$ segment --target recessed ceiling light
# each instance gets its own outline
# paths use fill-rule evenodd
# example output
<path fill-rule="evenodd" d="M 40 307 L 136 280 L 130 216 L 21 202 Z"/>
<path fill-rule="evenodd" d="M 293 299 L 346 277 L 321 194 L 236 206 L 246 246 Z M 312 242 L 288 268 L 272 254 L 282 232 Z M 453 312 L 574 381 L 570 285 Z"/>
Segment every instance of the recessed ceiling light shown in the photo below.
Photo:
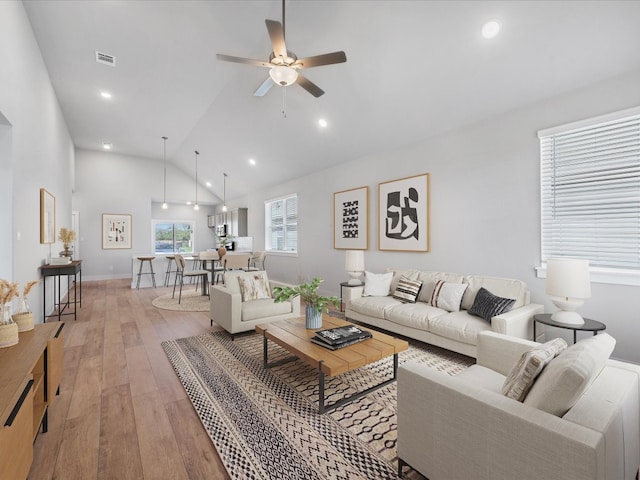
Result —
<path fill-rule="evenodd" d="M 212 186 L 211 182 L 207 182 L 204 184 L 208 187 L 211 187 Z"/>
<path fill-rule="evenodd" d="M 500 31 L 501 25 L 497 20 L 490 20 L 483 25 L 481 30 L 483 37 L 487 39 L 491 39 L 497 36 Z"/>
<path fill-rule="evenodd" d="M 326 120 L 324 119 L 319 119 L 318 122 L 319 126 L 325 128 L 323 127 L 327 127 L 328 124 Z"/>
<path fill-rule="evenodd" d="M 107 150 L 111 150 L 112 146 L 112 144 L 108 142 L 104 142 L 102 143 L 103 149 Z"/>
<path fill-rule="evenodd" d="M 256 160 L 252 158 L 249 159 L 249 164 L 253 166 L 257 165 L 256 164 Z"/>
<path fill-rule="evenodd" d="M 100 93 L 101 97 L 106 99 L 110 99 L 112 98 L 112 94 L 110 92 L 106 91 L 101 91 Z"/>

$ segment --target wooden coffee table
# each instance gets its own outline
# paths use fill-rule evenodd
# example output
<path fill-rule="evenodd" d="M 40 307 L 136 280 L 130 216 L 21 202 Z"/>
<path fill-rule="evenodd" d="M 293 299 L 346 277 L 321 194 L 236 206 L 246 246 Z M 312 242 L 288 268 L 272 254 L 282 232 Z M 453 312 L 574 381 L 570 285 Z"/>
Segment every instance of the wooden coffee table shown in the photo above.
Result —
<path fill-rule="evenodd" d="M 317 330 L 309 330 L 305 328 L 305 318 L 296 318 L 256 326 L 256 331 L 263 335 L 264 367 L 269 368 L 299 359 L 316 369 L 318 373 L 319 391 L 319 401 L 318 412 L 322 414 L 370 393 L 396 380 L 398 361 L 398 353 L 408 349 L 408 342 L 371 330 L 372 338 L 337 350 L 331 350 L 315 344 L 310 341 Z M 345 373 L 382 359 L 393 354 L 393 368 L 392 377 L 374 386 L 346 398 L 341 399 L 330 405 L 326 405 L 324 380 L 326 375 L 331 377 Z M 277 344 L 293 355 L 272 363 L 268 363 L 268 339 Z M 322 330 L 352 324 L 348 322 L 323 314 Z"/>

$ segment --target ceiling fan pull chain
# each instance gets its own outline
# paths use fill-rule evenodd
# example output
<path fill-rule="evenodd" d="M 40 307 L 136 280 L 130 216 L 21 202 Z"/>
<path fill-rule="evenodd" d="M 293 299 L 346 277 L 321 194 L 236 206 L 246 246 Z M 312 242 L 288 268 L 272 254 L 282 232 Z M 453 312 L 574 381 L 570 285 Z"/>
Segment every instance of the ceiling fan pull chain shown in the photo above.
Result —
<path fill-rule="evenodd" d="M 284 118 L 287 118 L 286 111 L 286 88 L 285 86 L 281 86 L 283 94 L 282 99 L 282 113 Z"/>

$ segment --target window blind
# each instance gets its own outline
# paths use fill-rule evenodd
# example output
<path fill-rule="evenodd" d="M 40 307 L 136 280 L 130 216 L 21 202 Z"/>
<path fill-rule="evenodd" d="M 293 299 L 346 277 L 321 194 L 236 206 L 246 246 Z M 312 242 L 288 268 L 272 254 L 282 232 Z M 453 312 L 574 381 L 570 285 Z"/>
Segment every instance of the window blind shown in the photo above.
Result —
<path fill-rule="evenodd" d="M 266 246 L 267 250 L 276 251 L 297 252 L 297 195 L 293 195 L 288 197 L 276 200 L 265 202 L 266 208 L 266 217 L 267 237 L 269 241 Z"/>
<path fill-rule="evenodd" d="M 603 121 L 594 120 L 590 125 L 580 121 L 580 126 L 564 129 L 560 128 L 540 132 L 541 170 L 542 262 L 553 256 L 560 256 L 589 259 L 591 266 L 622 269 L 640 269 L 640 112 Z"/>

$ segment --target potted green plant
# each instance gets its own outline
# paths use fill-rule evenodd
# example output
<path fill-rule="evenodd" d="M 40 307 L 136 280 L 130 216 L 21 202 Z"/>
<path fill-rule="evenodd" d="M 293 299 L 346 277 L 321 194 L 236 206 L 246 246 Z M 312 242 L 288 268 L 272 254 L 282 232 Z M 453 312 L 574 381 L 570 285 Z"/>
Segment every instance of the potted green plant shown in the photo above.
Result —
<path fill-rule="evenodd" d="M 331 303 L 335 307 L 339 307 L 340 300 L 335 296 L 325 296 L 319 295 L 318 291 L 319 285 L 324 281 L 320 278 L 316 277 L 310 282 L 305 283 L 292 287 L 287 286 L 277 287 L 273 288 L 273 297 L 275 302 L 282 302 L 288 300 L 293 297 L 299 296 L 305 304 L 306 329 L 318 329 L 322 327 L 322 310 L 329 312 L 328 308 Z"/>

